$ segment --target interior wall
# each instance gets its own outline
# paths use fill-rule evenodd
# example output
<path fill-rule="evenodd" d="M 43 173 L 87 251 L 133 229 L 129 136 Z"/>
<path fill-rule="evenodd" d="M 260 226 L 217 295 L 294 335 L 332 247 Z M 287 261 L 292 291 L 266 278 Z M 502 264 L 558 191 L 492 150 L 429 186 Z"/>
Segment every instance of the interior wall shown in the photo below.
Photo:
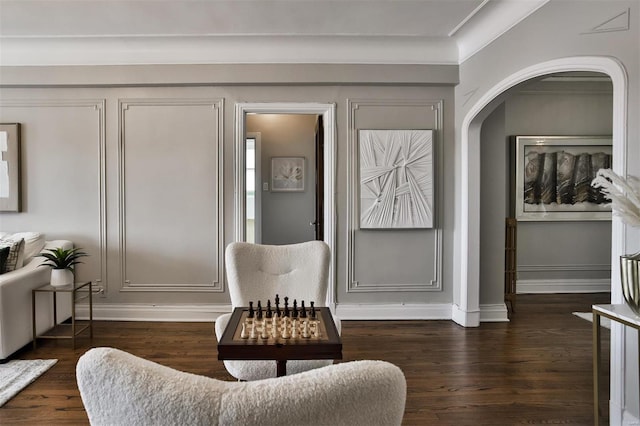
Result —
<path fill-rule="evenodd" d="M 69 238 L 92 255 L 78 269 L 79 279 L 96 279 L 106 290 L 95 302 L 96 318 L 167 319 L 166 306 L 171 306 L 172 318 L 215 318 L 218 312 L 227 312 L 229 300 L 224 279 L 224 248 L 233 238 L 234 103 L 243 102 L 328 102 L 336 104 L 336 213 L 335 293 L 338 306 L 392 304 L 401 317 L 408 306 L 451 303 L 451 258 L 453 227 L 450 217 L 441 213 L 453 207 L 452 185 L 453 89 L 452 85 L 225 85 L 208 84 L 179 86 L 1 87 L 0 122 L 22 122 L 23 136 L 23 160 L 22 181 L 26 203 L 23 213 L 0 214 L 0 227 L 3 231 L 42 230 L 50 238 Z M 354 135 L 361 128 L 434 129 L 436 134 L 437 224 L 435 230 L 371 231 L 349 244 L 350 232 L 357 232 L 354 206 L 358 199 L 357 189 L 351 182 L 357 158 Z M 119 68 L 135 81 L 146 68 Z M 370 278 L 374 288 L 363 286 L 355 290 L 352 277 L 367 285 Z M 375 310 L 374 317 L 384 319 L 388 311 Z M 73 84 L 58 70 L 63 82 Z M 42 69 L 44 79 L 52 75 Z M 285 225 L 276 225 L 281 233 Z"/>
<path fill-rule="evenodd" d="M 315 131 L 317 116 L 301 114 L 251 114 L 246 117 L 246 132 L 260 132 L 262 145 L 261 154 L 261 178 L 256 190 L 261 192 L 262 244 L 289 244 L 315 240 L 315 228 L 309 224 L 315 221 L 315 187 L 316 183 L 315 172 Z M 305 186 L 303 192 L 275 192 L 271 186 L 272 157 L 303 157 Z M 268 186 L 267 191 L 262 187 L 265 182 Z"/>

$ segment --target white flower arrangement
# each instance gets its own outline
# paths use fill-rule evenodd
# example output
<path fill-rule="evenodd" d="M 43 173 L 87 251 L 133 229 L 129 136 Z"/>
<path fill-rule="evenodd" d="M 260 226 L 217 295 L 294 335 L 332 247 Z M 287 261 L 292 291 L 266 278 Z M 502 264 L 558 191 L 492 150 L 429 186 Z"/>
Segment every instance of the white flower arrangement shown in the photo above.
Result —
<path fill-rule="evenodd" d="M 618 175 L 610 169 L 601 169 L 596 173 L 596 178 L 592 181 L 591 186 L 595 188 L 600 188 L 603 194 L 612 201 L 612 211 L 623 220 L 627 225 L 640 228 L 640 179 L 631 175 L 626 179 Z"/>

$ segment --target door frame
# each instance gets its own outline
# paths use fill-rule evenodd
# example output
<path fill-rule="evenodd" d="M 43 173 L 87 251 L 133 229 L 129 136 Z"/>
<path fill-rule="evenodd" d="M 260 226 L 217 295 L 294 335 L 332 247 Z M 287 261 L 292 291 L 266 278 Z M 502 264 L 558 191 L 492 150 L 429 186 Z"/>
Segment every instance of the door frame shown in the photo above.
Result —
<path fill-rule="evenodd" d="M 336 103 L 328 103 L 270 102 L 272 103 L 236 103 L 235 107 L 234 162 L 234 241 L 245 241 L 245 235 L 245 154 L 246 120 L 247 114 L 305 114 L 322 115 L 324 131 L 324 199 L 323 219 L 324 225 L 324 242 L 330 247 L 331 257 L 326 305 L 335 313 L 336 291 L 335 268 L 336 260 L 336 220 L 335 197 L 336 155 L 337 141 L 335 119 Z"/>

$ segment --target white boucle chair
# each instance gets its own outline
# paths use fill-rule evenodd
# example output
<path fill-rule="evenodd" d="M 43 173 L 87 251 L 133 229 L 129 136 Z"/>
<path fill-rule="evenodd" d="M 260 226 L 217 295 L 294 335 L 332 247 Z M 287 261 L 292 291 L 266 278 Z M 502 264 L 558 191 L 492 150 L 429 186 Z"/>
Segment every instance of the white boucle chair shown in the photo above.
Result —
<path fill-rule="evenodd" d="M 395 365 L 382 361 L 355 361 L 328 366 L 296 375 L 251 382 L 227 382 L 175 370 L 113 348 L 93 348 L 80 357 L 76 369 L 78 388 L 91 425 L 126 426 L 145 425 L 296 425 L 367 426 L 400 425 L 403 417 L 406 397 L 406 382 L 402 371 Z"/>
<path fill-rule="evenodd" d="M 294 299 L 305 301 L 307 308 L 310 301 L 314 301 L 315 306 L 325 306 L 327 291 L 330 260 L 330 251 L 328 245 L 320 240 L 289 245 L 263 245 L 240 242 L 231 243 L 226 247 L 225 258 L 226 271 L 232 307 L 249 306 L 249 302 L 253 300 L 255 308 L 259 299 L 264 309 L 267 300 L 274 301 L 275 295 L 279 295 L 282 309 L 285 296 L 289 297 L 290 307 Z M 276 361 L 224 361 L 225 368 L 231 375 L 240 380 L 257 380 L 276 377 Z M 287 374 L 289 375 L 332 364 L 333 360 L 292 360 L 287 362 Z M 215 321 L 215 333 L 219 342 L 232 314 L 223 314 Z M 334 318 L 339 333 L 340 321 Z"/>

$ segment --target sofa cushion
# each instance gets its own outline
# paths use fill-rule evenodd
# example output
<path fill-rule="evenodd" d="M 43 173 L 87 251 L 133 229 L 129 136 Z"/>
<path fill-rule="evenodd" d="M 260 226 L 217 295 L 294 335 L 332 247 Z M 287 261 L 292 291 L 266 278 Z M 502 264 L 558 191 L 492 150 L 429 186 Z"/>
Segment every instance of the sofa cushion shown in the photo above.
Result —
<path fill-rule="evenodd" d="M 38 232 L 20 232 L 7 235 L 2 239 L 8 239 L 15 240 L 24 239 L 25 243 L 23 264 L 28 263 L 32 258 L 40 253 L 44 249 L 45 245 L 45 234 Z"/>
<path fill-rule="evenodd" d="M 0 240 L 0 248 L 9 247 L 10 249 L 6 262 L 3 268 L 0 273 L 10 272 L 23 266 L 20 262 L 24 257 L 24 239 L 16 240 L 10 239 L 6 240 L 2 239 L 4 240 Z"/>
<path fill-rule="evenodd" d="M 7 259 L 10 251 L 10 247 L 3 247 L 1 248 L 0 249 L 0 274 L 4 270 Z"/>
<path fill-rule="evenodd" d="M 44 234 L 39 232 L 22 232 L 14 233 L 0 232 L 0 239 L 3 240 L 19 241 L 20 239 L 24 239 L 24 249 L 23 256 L 18 260 L 16 268 L 19 268 L 30 261 L 44 249 L 46 243 Z"/>

